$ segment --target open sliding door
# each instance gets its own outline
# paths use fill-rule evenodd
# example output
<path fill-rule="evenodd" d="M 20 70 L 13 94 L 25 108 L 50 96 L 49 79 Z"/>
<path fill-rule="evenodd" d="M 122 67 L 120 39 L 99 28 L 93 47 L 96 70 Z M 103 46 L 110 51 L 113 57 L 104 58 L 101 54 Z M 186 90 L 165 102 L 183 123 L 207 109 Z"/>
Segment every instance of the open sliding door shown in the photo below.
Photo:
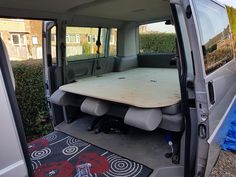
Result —
<path fill-rule="evenodd" d="M 184 0 L 182 1 L 174 1 L 172 6 L 175 10 L 179 20 L 182 12 L 184 18 L 186 27 L 189 38 L 194 71 L 194 76 L 193 83 L 187 81 L 186 88 L 192 87 L 194 91 L 196 114 L 190 114 L 186 119 L 186 124 L 185 176 L 192 176 L 195 174 L 199 176 L 208 176 L 217 159 L 220 149 L 220 143 L 226 132 L 221 132 L 222 128 L 227 121 L 226 119 L 227 115 L 231 108 L 234 98 L 236 87 L 236 67 L 233 53 L 232 36 L 226 9 L 224 5 L 218 3 L 212 0 Z M 190 98 L 186 107 L 190 107 Z"/>

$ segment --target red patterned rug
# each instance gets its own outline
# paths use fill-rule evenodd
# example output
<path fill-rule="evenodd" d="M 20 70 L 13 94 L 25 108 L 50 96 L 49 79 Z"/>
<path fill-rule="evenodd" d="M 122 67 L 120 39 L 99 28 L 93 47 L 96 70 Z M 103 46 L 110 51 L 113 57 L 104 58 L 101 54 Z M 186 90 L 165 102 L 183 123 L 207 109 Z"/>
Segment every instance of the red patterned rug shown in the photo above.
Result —
<path fill-rule="evenodd" d="M 151 174 L 153 170 L 141 164 L 128 159 L 93 145 L 58 131 L 54 131 L 54 132 L 40 139 L 38 139 L 28 144 L 28 149 L 32 163 L 32 166 L 36 177 L 147 177 Z"/>

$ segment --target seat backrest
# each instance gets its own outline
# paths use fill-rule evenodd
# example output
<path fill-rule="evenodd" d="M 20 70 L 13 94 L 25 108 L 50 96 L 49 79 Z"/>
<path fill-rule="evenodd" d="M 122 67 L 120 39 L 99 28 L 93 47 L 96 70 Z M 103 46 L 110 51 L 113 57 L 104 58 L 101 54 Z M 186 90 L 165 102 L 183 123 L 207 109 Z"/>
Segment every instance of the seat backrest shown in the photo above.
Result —
<path fill-rule="evenodd" d="M 138 64 L 137 55 L 133 55 L 131 56 L 119 57 L 115 57 L 115 63 L 114 70 L 115 72 L 119 72 L 127 70 L 134 68 L 137 68 L 138 66 Z"/>
<path fill-rule="evenodd" d="M 6 59 L 10 74 L 12 82 L 14 88 L 15 90 L 15 81 L 12 68 L 11 65 L 9 57 L 6 46 L 5 45 L 2 39 L 1 38 L 0 36 L 0 48 L 4 50 L 0 50 L 1 56 L 5 57 L 5 59 Z"/>

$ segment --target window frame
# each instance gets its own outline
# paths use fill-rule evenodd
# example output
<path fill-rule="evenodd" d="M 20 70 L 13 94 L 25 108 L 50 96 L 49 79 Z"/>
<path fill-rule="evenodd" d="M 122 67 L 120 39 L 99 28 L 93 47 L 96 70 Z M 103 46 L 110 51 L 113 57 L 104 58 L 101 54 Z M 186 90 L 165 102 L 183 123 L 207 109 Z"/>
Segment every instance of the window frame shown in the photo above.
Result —
<path fill-rule="evenodd" d="M 26 46 L 27 44 L 27 38 L 25 34 L 16 33 L 12 33 L 10 34 L 11 38 L 11 42 L 13 46 L 21 46 L 19 47 L 23 46 Z M 17 36 L 18 38 L 19 43 L 17 44 L 14 43 L 13 36 Z M 22 41 L 23 38 L 23 43 Z"/>

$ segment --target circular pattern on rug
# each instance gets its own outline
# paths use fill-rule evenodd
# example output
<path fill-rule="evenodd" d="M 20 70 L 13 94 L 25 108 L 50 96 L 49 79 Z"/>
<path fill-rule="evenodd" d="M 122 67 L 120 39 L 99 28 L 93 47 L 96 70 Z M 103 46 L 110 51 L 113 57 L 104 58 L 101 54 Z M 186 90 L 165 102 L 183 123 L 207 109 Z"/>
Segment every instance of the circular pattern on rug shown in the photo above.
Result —
<path fill-rule="evenodd" d="M 57 139 L 57 135 L 55 133 L 51 133 L 53 134 L 50 134 L 42 138 L 48 140 L 50 142 L 55 141 L 53 140 Z"/>
<path fill-rule="evenodd" d="M 33 171 L 37 169 L 40 165 L 40 162 L 39 161 L 35 161 L 31 160 L 32 167 Z"/>
<path fill-rule="evenodd" d="M 42 164 L 40 167 L 35 170 L 35 176 L 40 177 L 72 177 L 73 175 L 74 167 L 70 162 L 66 161 L 62 161 L 60 162 L 53 162 L 49 164 Z"/>
<path fill-rule="evenodd" d="M 78 139 L 71 137 L 70 136 L 67 140 L 67 145 L 72 146 L 76 146 L 81 147 L 86 146 L 89 144 Z"/>
<path fill-rule="evenodd" d="M 33 160 L 37 160 L 42 159 L 49 155 L 51 153 L 51 149 L 50 149 L 46 147 L 46 148 L 36 151 L 32 152 L 31 156 Z"/>
<path fill-rule="evenodd" d="M 87 163 L 91 164 L 91 168 L 90 170 L 91 174 L 102 174 L 108 171 L 109 169 L 109 163 L 106 157 L 102 156 L 99 155 L 99 154 L 92 152 L 83 152 L 85 153 L 81 153 L 78 158 L 77 165 L 79 165 Z"/>
<path fill-rule="evenodd" d="M 77 153 L 79 148 L 75 146 L 69 146 L 65 148 L 62 150 L 62 153 L 65 155 L 72 155 L 76 153 Z"/>
<path fill-rule="evenodd" d="M 109 171 L 104 174 L 105 176 L 110 177 L 118 177 L 116 176 L 123 177 L 135 177 L 141 173 L 143 166 L 137 163 L 131 161 L 127 159 L 125 159 L 119 156 L 115 155 L 111 155 L 107 158 L 110 164 L 110 168 Z"/>
<path fill-rule="evenodd" d="M 30 154 L 35 151 L 42 149 L 46 147 L 48 147 L 48 140 L 44 139 L 39 139 L 37 140 L 36 140 L 28 144 L 28 151 Z"/>

